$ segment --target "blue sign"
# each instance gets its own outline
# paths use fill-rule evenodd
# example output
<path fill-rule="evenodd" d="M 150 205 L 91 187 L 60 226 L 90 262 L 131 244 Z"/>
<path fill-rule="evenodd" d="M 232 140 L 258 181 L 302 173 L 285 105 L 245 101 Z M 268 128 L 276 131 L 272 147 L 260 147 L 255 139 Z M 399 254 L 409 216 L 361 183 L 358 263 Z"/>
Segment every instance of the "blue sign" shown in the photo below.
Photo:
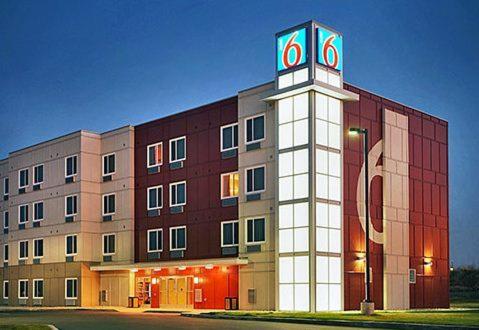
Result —
<path fill-rule="evenodd" d="M 283 35 L 277 38 L 277 70 L 279 71 L 283 70 L 300 65 L 306 62 L 307 57 L 306 54 L 307 50 L 306 45 L 306 28 L 303 28 L 285 35 Z"/>
<path fill-rule="evenodd" d="M 342 59 L 343 61 L 342 44 L 342 36 L 325 29 L 321 27 L 317 27 L 317 62 L 326 66 L 330 67 L 339 71 L 342 71 L 343 66 Z"/>

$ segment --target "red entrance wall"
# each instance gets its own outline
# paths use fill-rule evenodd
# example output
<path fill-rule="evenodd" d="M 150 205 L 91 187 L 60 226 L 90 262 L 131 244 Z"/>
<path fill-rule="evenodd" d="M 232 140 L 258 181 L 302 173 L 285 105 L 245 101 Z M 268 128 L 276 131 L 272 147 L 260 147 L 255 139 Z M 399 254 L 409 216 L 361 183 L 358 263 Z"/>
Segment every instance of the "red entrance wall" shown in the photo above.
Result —
<path fill-rule="evenodd" d="M 202 302 L 194 302 L 195 309 L 225 309 L 225 297 L 238 298 L 238 266 L 216 266 L 212 269 L 208 269 L 201 267 L 188 268 L 184 270 L 180 270 L 176 268 L 161 269 L 160 271 L 151 271 L 139 270 L 136 275 L 140 277 L 147 276 L 151 276 L 152 280 L 152 287 L 151 308 L 161 308 L 161 298 L 159 277 L 176 276 L 194 276 L 198 283 L 193 283 L 193 295 L 192 300 L 194 301 L 194 290 L 198 289 L 202 289 Z M 156 278 L 156 284 L 154 283 Z"/>

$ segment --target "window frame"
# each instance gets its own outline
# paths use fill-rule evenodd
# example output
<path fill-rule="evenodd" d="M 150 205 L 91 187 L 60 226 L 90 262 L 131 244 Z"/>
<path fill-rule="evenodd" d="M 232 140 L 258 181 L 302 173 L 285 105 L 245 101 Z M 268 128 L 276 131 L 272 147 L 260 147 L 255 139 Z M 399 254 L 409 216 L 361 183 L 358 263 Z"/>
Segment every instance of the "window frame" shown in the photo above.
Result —
<path fill-rule="evenodd" d="M 116 254 L 116 244 L 117 246 L 116 237 L 116 233 L 105 233 L 107 234 L 102 234 L 102 255 L 105 256 L 112 256 Z M 105 237 L 107 236 L 114 236 L 114 252 L 109 252 L 105 253 Z M 109 243 L 108 246 L 109 248 Z"/>
<path fill-rule="evenodd" d="M 32 174 L 33 180 L 33 185 L 35 185 L 40 184 L 44 182 L 44 165 L 42 162 L 41 164 L 35 165 L 33 168 L 33 176 Z M 35 181 L 37 180 L 36 175 L 36 171 L 35 171 L 37 167 L 42 167 L 42 181 Z"/>
<path fill-rule="evenodd" d="M 187 147 L 186 143 L 187 143 L 186 135 L 184 136 L 182 136 L 171 139 L 169 139 L 169 163 L 173 163 L 186 160 L 187 156 Z M 184 157 L 180 159 L 178 159 L 172 160 L 172 149 L 171 147 L 172 143 L 177 141 L 183 139 L 185 140 L 184 145 Z"/>
<path fill-rule="evenodd" d="M 9 261 L 9 244 L 3 244 L 3 261 L 4 263 L 8 263 Z M 4 258 L 7 257 L 6 259 Z"/>
<path fill-rule="evenodd" d="M 116 207 L 117 203 L 116 198 L 116 193 L 108 193 L 102 195 L 102 216 L 106 216 L 113 215 L 116 213 Z M 111 212 L 105 213 L 105 198 L 110 196 L 114 196 L 114 207 L 115 205 L 113 212 Z M 108 201 L 108 206 L 110 206 L 109 203 Z"/>
<path fill-rule="evenodd" d="M 147 168 L 150 168 L 159 166 L 163 165 L 163 143 L 162 141 L 160 142 L 148 145 L 147 146 Z M 158 163 L 153 164 L 155 165 L 150 165 L 150 155 L 149 151 L 150 147 L 159 147 L 157 146 L 161 146 L 161 161 Z"/>
<path fill-rule="evenodd" d="M 9 280 L 3 280 L 2 293 L 3 299 L 9 299 L 10 293 L 10 291 Z M 6 287 L 5 285 L 6 283 L 8 288 L 7 292 L 8 290 L 8 294 L 6 297 L 5 292 L 6 291 L 5 288 Z"/>
<path fill-rule="evenodd" d="M 27 188 L 29 185 L 29 168 L 23 168 L 18 170 L 18 188 L 20 189 Z M 22 186 L 21 185 L 21 173 L 24 171 L 26 171 L 27 175 L 26 180 L 26 185 Z"/>
<path fill-rule="evenodd" d="M 78 254 L 78 235 L 76 234 L 68 234 L 70 235 L 65 235 L 65 256 L 67 257 L 74 256 Z M 73 250 L 75 251 L 72 253 L 68 253 L 68 237 L 75 237 L 75 239 L 74 240 L 76 244 L 72 247 L 72 251 Z M 74 250 L 73 248 L 74 246 L 75 248 Z M 73 240 L 72 241 L 73 243 Z"/>
<path fill-rule="evenodd" d="M 37 238 L 33 239 L 33 258 L 36 259 L 40 259 L 44 257 L 44 249 L 45 251 L 44 244 L 44 238 Z M 42 241 L 42 255 L 40 256 L 36 256 L 36 246 L 35 242 L 38 241 Z"/>
<path fill-rule="evenodd" d="M 184 181 L 173 182 L 169 184 L 169 205 L 170 207 L 185 206 L 187 203 L 187 187 L 186 180 Z M 184 201 L 185 199 L 184 203 L 179 203 L 173 204 L 172 201 L 173 194 L 172 193 L 172 187 L 180 185 L 180 184 L 184 184 L 185 186 L 184 193 L 185 191 Z"/>
<path fill-rule="evenodd" d="M 28 245 L 29 241 L 27 240 L 19 240 L 18 243 L 18 260 L 28 260 L 29 258 L 29 252 L 28 254 L 29 247 Z M 25 243 L 26 241 L 26 255 L 25 257 L 21 257 L 21 243 Z"/>
<path fill-rule="evenodd" d="M 266 234 L 266 217 L 262 216 L 264 217 L 258 217 L 246 218 L 245 221 L 245 245 L 255 245 L 262 244 L 266 243 L 267 239 Z M 254 241 L 254 220 L 256 220 L 257 219 L 263 219 L 264 227 L 264 240 L 262 241 Z M 253 241 L 249 242 L 248 241 L 248 223 L 249 221 L 253 221 Z"/>
<path fill-rule="evenodd" d="M 27 279 L 18 279 L 18 299 L 28 299 L 29 297 L 29 280 Z M 26 284 L 26 295 L 27 296 L 23 297 L 20 295 L 21 291 L 21 282 L 25 282 Z"/>
<path fill-rule="evenodd" d="M 239 171 L 233 171 L 235 172 L 224 173 L 220 174 L 220 198 L 221 200 L 233 198 L 239 198 L 240 192 L 239 186 L 238 189 L 238 194 L 235 196 L 224 197 L 223 194 L 223 177 L 229 175 L 227 176 L 234 174 L 238 174 L 238 176 L 240 175 Z M 240 182 L 240 179 L 238 179 L 238 186 Z"/>
<path fill-rule="evenodd" d="M 107 153 L 109 154 L 102 155 L 102 176 L 107 176 L 115 174 L 116 172 L 116 152 L 111 152 L 113 153 Z M 106 173 L 105 170 L 105 158 L 110 156 L 114 156 L 114 170 L 115 171 Z"/>
<path fill-rule="evenodd" d="M 65 299 L 69 299 L 74 300 L 78 299 L 78 278 L 65 278 Z M 68 294 L 68 281 L 73 281 L 76 283 L 75 286 L 75 296 L 73 297 L 69 297 Z"/>
<path fill-rule="evenodd" d="M 3 196 L 9 196 L 10 185 L 9 178 L 8 176 L 7 176 L 3 178 Z M 8 186 L 8 189 L 5 188 Z M 8 185 L 7 183 L 8 181 Z"/>
<path fill-rule="evenodd" d="M 151 229 L 147 230 L 147 252 L 150 253 L 159 252 L 163 252 L 163 229 L 161 228 L 157 229 Z M 151 250 L 150 249 L 150 232 L 161 232 L 161 249 Z"/>
<path fill-rule="evenodd" d="M 33 299 L 43 299 L 44 297 L 44 279 L 33 279 L 33 289 L 32 287 L 33 295 Z M 42 282 L 42 296 L 36 296 L 36 283 L 38 282 Z"/>
<path fill-rule="evenodd" d="M 64 206 L 64 210 L 65 216 L 74 216 L 78 214 L 78 196 L 77 194 L 73 194 L 71 195 L 67 195 L 64 200 L 65 202 Z M 67 201 L 69 197 L 74 197 L 76 200 L 75 205 L 75 209 L 76 209 L 74 213 L 70 214 L 67 213 L 68 209 L 67 205 Z"/>
<path fill-rule="evenodd" d="M 38 222 L 44 220 L 44 217 L 45 205 L 43 200 L 35 202 L 33 202 L 32 207 L 32 221 L 34 222 Z M 43 204 L 42 216 L 43 217 L 39 219 L 35 219 L 35 205 L 40 204 L 40 203 Z"/>
<path fill-rule="evenodd" d="M 229 124 L 225 125 L 224 125 L 220 127 L 220 152 L 226 152 L 224 151 L 234 150 L 238 149 L 239 145 L 239 126 L 238 122 L 237 122 Z M 223 148 L 223 130 L 228 128 L 233 127 L 233 134 L 235 125 L 237 127 L 238 137 L 237 145 L 229 148 Z M 234 134 L 233 137 L 232 145 L 234 145 Z"/>
<path fill-rule="evenodd" d="M 18 207 L 18 224 L 25 224 L 29 221 L 28 216 L 28 208 L 29 204 L 28 203 L 26 204 L 19 204 Z M 26 207 L 26 213 L 25 211 L 26 219 L 26 220 L 22 222 L 20 221 L 21 219 L 21 209 L 22 207 Z"/>
<path fill-rule="evenodd" d="M 245 187 L 245 194 L 247 195 L 261 193 L 266 191 L 266 185 L 267 171 L 266 164 L 262 164 L 260 165 L 254 166 L 245 168 L 245 177 L 244 181 Z M 254 169 L 264 168 L 264 188 L 261 190 L 259 190 L 247 191 L 248 187 L 248 170 L 253 170 L 253 184 L 252 184 L 254 189 Z"/>
<path fill-rule="evenodd" d="M 221 224 L 221 247 L 234 247 L 239 246 L 239 220 L 229 220 L 227 221 L 222 221 Z M 234 242 L 234 233 L 235 235 L 234 226 L 233 224 L 233 244 L 224 244 L 224 225 L 230 223 L 237 223 L 238 225 L 238 239 L 236 245 Z"/>
<path fill-rule="evenodd" d="M 182 225 L 184 226 L 178 226 L 170 227 L 169 230 L 169 250 L 172 251 L 185 251 L 187 248 L 187 232 L 186 225 Z M 184 229 L 185 233 L 185 247 L 183 248 L 172 248 L 172 236 L 173 238 L 172 232 L 173 230 L 177 230 L 180 229 Z M 176 237 L 177 239 L 177 236 Z"/>
<path fill-rule="evenodd" d="M 64 159 L 64 170 L 65 178 L 75 177 L 78 173 L 78 154 L 73 154 L 75 155 L 66 156 Z M 76 158 L 76 169 L 75 173 L 71 174 L 67 174 L 67 162 L 69 158 Z"/>
<path fill-rule="evenodd" d="M 147 210 L 155 210 L 162 209 L 163 207 L 163 185 L 159 185 L 155 186 L 147 187 L 147 198 L 146 196 L 147 202 Z M 149 196 L 150 190 L 156 189 L 160 188 L 161 188 L 161 205 L 156 207 L 150 207 L 149 202 Z M 158 200 L 158 195 L 157 198 Z"/>
<path fill-rule="evenodd" d="M 7 210 L 3 211 L 3 228 L 5 229 L 9 229 L 10 217 L 9 212 L 10 211 Z M 8 223 L 6 226 L 5 223 L 7 221 L 5 221 L 8 217 Z"/>
<path fill-rule="evenodd" d="M 253 144 L 256 143 L 264 141 L 266 138 L 266 114 L 264 113 L 260 113 L 262 114 L 258 114 L 254 115 L 244 118 L 244 123 L 245 129 L 244 134 L 245 132 L 245 145 Z M 248 126 L 247 124 L 248 120 L 253 120 L 253 125 L 254 123 L 254 119 L 259 118 L 259 117 L 263 117 L 264 126 L 263 129 L 263 138 L 257 140 L 247 141 L 247 134 Z M 253 127 L 253 133 L 254 131 L 254 125 Z"/>

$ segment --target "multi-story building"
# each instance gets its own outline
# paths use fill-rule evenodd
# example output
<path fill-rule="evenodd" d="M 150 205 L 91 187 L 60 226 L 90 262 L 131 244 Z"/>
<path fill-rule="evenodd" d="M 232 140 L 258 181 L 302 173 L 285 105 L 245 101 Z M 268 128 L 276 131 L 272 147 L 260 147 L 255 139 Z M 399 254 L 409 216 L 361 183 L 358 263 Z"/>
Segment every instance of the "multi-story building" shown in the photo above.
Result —
<path fill-rule="evenodd" d="M 11 153 L 8 158 L 0 162 L 0 178 L 4 197 L 0 207 L 4 219 L 2 285 L 3 303 L 11 305 L 94 305 L 127 306 L 131 296 L 143 307 L 185 309 L 221 309 L 227 304 L 241 309 L 313 311 L 358 309 L 365 293 L 365 226 L 369 222 L 370 276 L 371 296 L 378 309 L 400 309 L 449 306 L 448 191 L 448 126 L 446 121 L 343 82 L 342 35 L 315 22 L 308 22 L 276 34 L 276 75 L 274 81 L 239 92 L 236 96 L 154 121 L 101 134 L 79 132 Z M 363 154 L 364 135 L 350 136 L 350 128 L 367 130 L 368 169 Z M 369 172 L 370 218 L 365 220 L 365 170 Z"/>

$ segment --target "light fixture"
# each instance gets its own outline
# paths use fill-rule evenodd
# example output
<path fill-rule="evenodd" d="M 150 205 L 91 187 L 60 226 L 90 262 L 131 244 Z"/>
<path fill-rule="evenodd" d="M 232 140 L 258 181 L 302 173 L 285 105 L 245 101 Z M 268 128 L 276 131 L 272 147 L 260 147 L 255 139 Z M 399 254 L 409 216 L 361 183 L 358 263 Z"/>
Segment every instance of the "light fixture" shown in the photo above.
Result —
<path fill-rule="evenodd" d="M 156 268 L 154 268 L 154 271 L 157 272 L 161 271 L 162 268 L 160 267 Z"/>
<path fill-rule="evenodd" d="M 132 271 L 130 272 L 134 273 L 138 272 L 138 269 L 136 268 L 134 268 L 130 270 Z"/>
<path fill-rule="evenodd" d="M 424 263 L 424 265 L 429 267 L 432 266 L 433 262 L 432 260 L 426 260 Z"/>
<path fill-rule="evenodd" d="M 157 278 L 153 278 L 152 280 L 152 284 L 156 285 L 158 282 Z"/>
<path fill-rule="evenodd" d="M 360 134 L 364 134 L 366 131 L 366 130 L 359 128 L 350 128 L 348 134 L 351 136 L 355 136 Z"/>
<path fill-rule="evenodd" d="M 450 267 L 450 271 L 453 272 L 454 270 L 454 268 L 452 267 Z"/>
<path fill-rule="evenodd" d="M 364 255 L 361 255 L 356 257 L 356 261 L 360 262 L 364 262 L 366 259 Z"/>
<path fill-rule="evenodd" d="M 198 277 L 194 277 L 194 284 L 198 284 L 199 282 L 199 278 Z"/>
<path fill-rule="evenodd" d="M 205 269 L 210 269 L 208 270 L 213 269 L 213 265 L 211 264 L 206 264 L 205 267 Z"/>
<path fill-rule="evenodd" d="M 186 266 L 178 266 L 178 270 L 182 271 L 186 270 Z"/>

